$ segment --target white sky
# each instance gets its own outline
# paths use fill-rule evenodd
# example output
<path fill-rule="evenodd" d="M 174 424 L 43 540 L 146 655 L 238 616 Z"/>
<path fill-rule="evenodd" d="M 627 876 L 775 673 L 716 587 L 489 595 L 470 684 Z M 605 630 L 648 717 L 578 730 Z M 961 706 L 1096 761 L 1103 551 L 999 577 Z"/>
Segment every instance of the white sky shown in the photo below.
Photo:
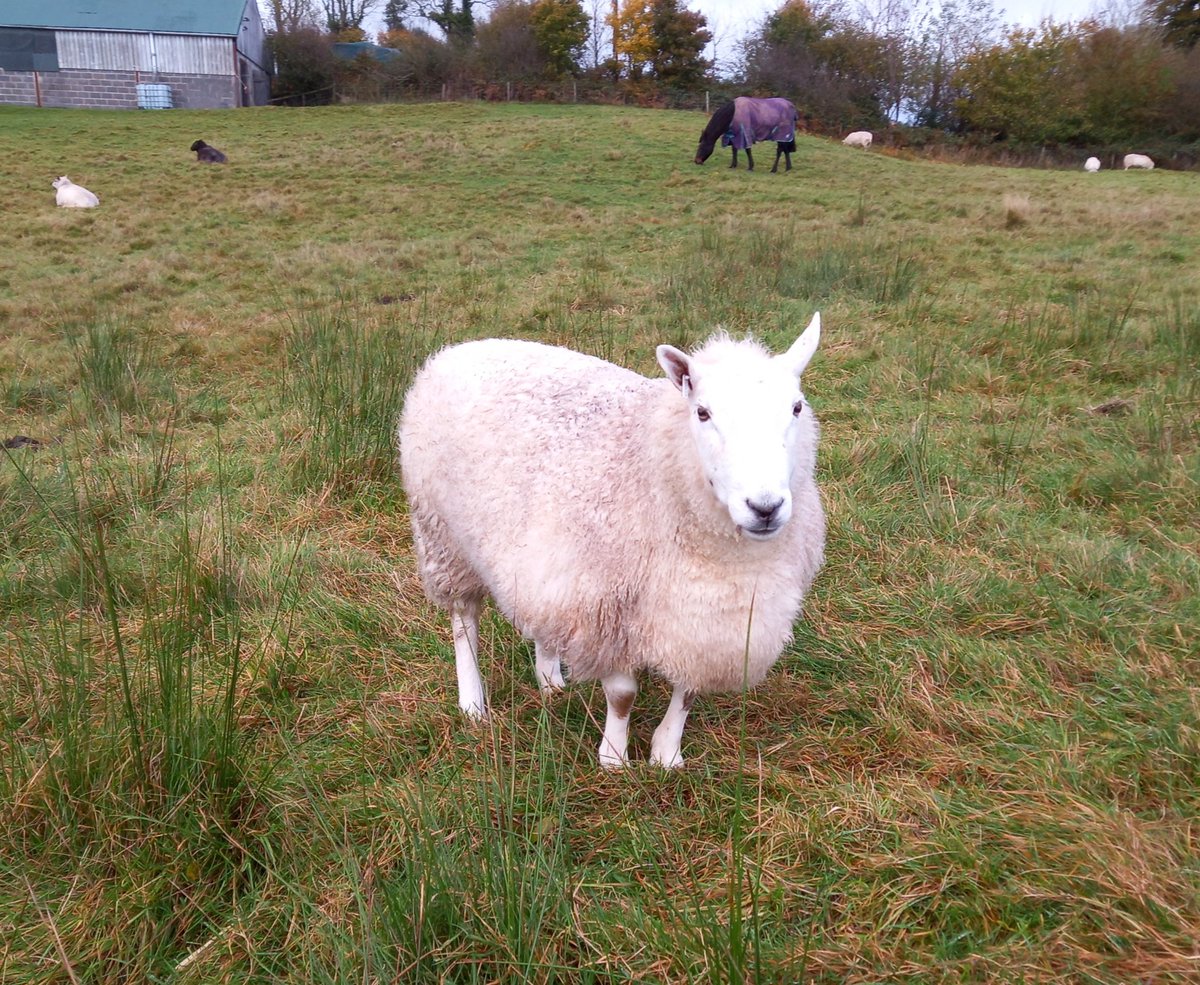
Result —
<path fill-rule="evenodd" d="M 766 16 L 780 7 L 785 0 L 687 0 L 687 8 L 704 13 L 715 41 L 707 54 L 724 64 L 734 56 L 737 42 L 761 23 Z M 1018 25 L 1024 27 L 1035 27 L 1043 20 L 1048 18 L 1060 23 L 1078 21 L 1089 15 L 1114 7 L 1123 9 L 1132 5 L 1130 0 L 1029 0 L 993 0 L 994 7 L 1000 12 L 1000 20 L 1006 25 Z"/>
<path fill-rule="evenodd" d="M 761 23 L 766 16 L 781 6 L 785 0 L 685 0 L 687 7 L 704 14 L 715 39 L 705 55 L 718 61 L 718 66 L 726 65 L 736 59 L 738 42 Z M 1139 0 L 992 0 L 1003 24 L 1034 27 L 1047 18 L 1060 23 L 1077 21 L 1104 11 L 1128 11 L 1138 6 Z M 373 33 L 382 26 L 380 13 L 376 12 L 364 26 Z M 591 11 L 591 2 L 583 0 L 584 10 Z M 436 35 L 438 30 L 426 22 L 425 27 Z M 490 6 L 485 1 L 480 7 Z"/>

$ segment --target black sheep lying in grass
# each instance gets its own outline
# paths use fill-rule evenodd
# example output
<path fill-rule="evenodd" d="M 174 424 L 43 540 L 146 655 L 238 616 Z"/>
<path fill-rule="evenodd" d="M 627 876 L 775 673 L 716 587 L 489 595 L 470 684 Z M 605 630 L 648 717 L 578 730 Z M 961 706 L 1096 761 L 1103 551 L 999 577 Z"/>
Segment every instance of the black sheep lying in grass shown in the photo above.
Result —
<path fill-rule="evenodd" d="M 227 163 L 227 158 L 225 154 L 215 148 L 208 145 L 202 140 L 196 140 L 191 146 L 191 150 L 197 153 L 197 161 L 205 163 L 220 164 Z"/>

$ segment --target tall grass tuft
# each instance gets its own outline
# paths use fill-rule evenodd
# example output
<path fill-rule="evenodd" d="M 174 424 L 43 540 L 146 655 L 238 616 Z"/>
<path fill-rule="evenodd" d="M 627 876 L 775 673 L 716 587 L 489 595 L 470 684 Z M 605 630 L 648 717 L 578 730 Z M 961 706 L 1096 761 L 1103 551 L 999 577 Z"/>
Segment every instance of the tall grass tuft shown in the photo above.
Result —
<path fill-rule="evenodd" d="M 90 321 L 79 331 L 69 331 L 67 335 L 75 358 L 80 388 L 93 409 L 114 411 L 120 414 L 134 414 L 143 412 L 151 401 L 174 398 L 174 390 L 163 367 L 155 357 L 145 336 L 123 325 Z"/>
<path fill-rule="evenodd" d="M 0 716 L 21 740 L 7 745 L 0 766 L 0 801 L 10 806 L 0 840 L 0 875 L 11 865 L 40 869 L 45 879 L 70 878 L 64 859 L 110 858 L 114 895 L 102 902 L 67 893 L 43 922 L 49 934 L 58 921 L 81 929 L 61 946 L 61 968 L 72 980 L 151 979 L 162 975 L 211 929 L 211 921 L 254 886 L 262 869 L 255 852 L 264 804 L 251 766 L 250 737 L 240 724 L 248 667 L 256 656 L 243 631 L 240 579 L 218 450 L 218 497 L 214 510 L 189 503 L 185 495 L 154 579 L 147 579 L 138 605 L 121 588 L 127 573 L 114 562 L 124 550 L 120 528 L 102 522 L 89 496 L 90 483 L 78 472 L 71 477 L 79 498 L 74 510 L 34 492 L 44 508 L 42 522 L 55 526 L 67 544 L 57 563 L 69 571 L 50 575 L 52 582 L 75 585 L 75 595 L 60 597 L 42 617 L 43 632 L 12 618 L 15 657 L 1 667 Z M 108 927 L 95 928 L 87 906 L 107 907 Z M 8 968 L 19 976 L 31 969 Z"/>
<path fill-rule="evenodd" d="M 414 374 L 436 343 L 418 324 L 376 324 L 365 310 L 344 301 L 327 308 L 307 308 L 292 317 L 283 370 L 283 402 L 299 416 L 298 452 L 293 463 L 295 479 L 303 486 L 344 492 L 361 481 L 388 478 L 395 469 L 395 430 L 405 391 Z"/>
<path fill-rule="evenodd" d="M 1028 195 L 1013 193 L 1005 193 L 1002 200 L 1002 204 L 1004 212 L 1004 226 L 1008 229 L 1016 229 L 1025 226 L 1029 221 L 1031 205 Z"/>
<path fill-rule="evenodd" d="M 680 265 L 665 277 L 663 304 L 671 313 L 670 324 L 682 327 L 684 335 L 720 324 L 733 329 L 755 322 L 765 310 L 800 308 L 791 320 L 796 321 L 811 314 L 811 305 L 850 300 L 886 305 L 900 302 L 911 296 L 922 274 L 922 264 L 902 245 L 853 232 L 836 231 L 813 242 L 799 223 L 756 224 L 725 231 L 720 251 L 712 248 L 710 227 L 701 228 L 699 243 L 684 254 Z"/>

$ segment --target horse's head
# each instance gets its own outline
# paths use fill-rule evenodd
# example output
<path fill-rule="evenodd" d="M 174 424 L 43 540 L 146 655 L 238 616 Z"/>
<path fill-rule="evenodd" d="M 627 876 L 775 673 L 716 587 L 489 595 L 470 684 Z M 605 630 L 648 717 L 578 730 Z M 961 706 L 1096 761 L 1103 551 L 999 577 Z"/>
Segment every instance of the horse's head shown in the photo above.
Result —
<path fill-rule="evenodd" d="M 735 101 L 730 101 L 715 111 L 701 134 L 694 161 L 698 165 L 703 164 L 712 154 L 717 141 L 729 130 L 732 124 L 735 110 Z"/>

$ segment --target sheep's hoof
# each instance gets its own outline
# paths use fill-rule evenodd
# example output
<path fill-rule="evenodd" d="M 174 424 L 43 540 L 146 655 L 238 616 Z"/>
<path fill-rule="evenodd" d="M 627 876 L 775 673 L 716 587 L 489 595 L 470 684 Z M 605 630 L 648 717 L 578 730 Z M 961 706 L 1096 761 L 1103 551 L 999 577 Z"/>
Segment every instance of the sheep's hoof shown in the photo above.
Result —
<path fill-rule="evenodd" d="M 472 701 L 468 702 L 460 703 L 460 708 L 464 715 L 473 722 L 486 722 L 488 717 L 486 709 L 483 705 Z"/>
<path fill-rule="evenodd" d="M 685 762 L 680 750 L 677 749 L 672 752 L 663 753 L 657 750 L 653 750 L 650 757 L 650 764 L 666 769 L 679 769 L 683 767 Z"/>
<path fill-rule="evenodd" d="M 539 689 L 543 697 L 549 697 L 566 689 L 566 682 L 560 670 L 556 669 L 547 676 L 539 672 L 538 677 Z"/>
<path fill-rule="evenodd" d="M 610 748 L 602 747 L 599 752 L 599 764 L 603 770 L 619 770 L 625 768 L 628 764 L 628 760 L 626 756 L 622 754 L 618 754 Z"/>

